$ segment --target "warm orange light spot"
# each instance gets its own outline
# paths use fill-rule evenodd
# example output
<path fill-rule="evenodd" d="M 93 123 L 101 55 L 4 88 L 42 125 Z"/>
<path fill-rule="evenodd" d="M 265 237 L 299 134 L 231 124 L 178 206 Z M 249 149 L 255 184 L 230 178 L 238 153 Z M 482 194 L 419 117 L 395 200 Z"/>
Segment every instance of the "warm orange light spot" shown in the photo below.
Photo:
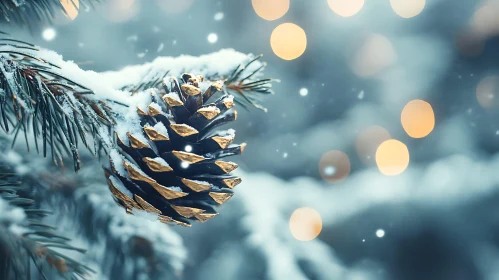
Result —
<path fill-rule="evenodd" d="M 325 152 L 319 163 L 319 171 L 322 178 L 326 181 L 332 183 L 338 182 L 346 178 L 350 172 L 350 161 L 348 156 L 344 152 L 336 150 Z"/>
<path fill-rule="evenodd" d="M 378 147 L 381 143 L 392 138 L 389 133 L 386 129 L 382 127 L 377 125 L 373 125 L 368 127 L 361 131 L 357 138 L 356 143 L 356 150 L 359 157 L 364 164 L 370 165 L 374 165 L 375 161 L 375 154 Z"/>
<path fill-rule="evenodd" d="M 272 21 L 280 18 L 287 13 L 288 9 L 289 11 L 290 1 L 288 0 L 252 0 L 252 5 L 257 15 L 266 20 Z"/>
<path fill-rule="evenodd" d="M 322 229 L 322 220 L 320 214 L 315 210 L 311 208 L 307 207 L 302 207 L 304 208 L 299 208 L 293 212 L 290 218 L 289 222 L 289 226 L 291 233 L 295 239 L 302 241 L 308 241 L 312 240 L 317 237 L 320 233 Z"/>
<path fill-rule="evenodd" d="M 431 133 L 434 128 L 435 124 L 435 118 L 434 113 L 432 107 L 428 102 L 421 100 L 412 100 L 406 104 L 402 111 L 401 116 L 401 122 L 404 129 L 408 135 L 414 138 L 422 138 L 426 136 Z"/>
<path fill-rule="evenodd" d="M 404 18 L 410 18 L 416 16 L 422 12 L 425 6 L 426 2 L 426 0 L 390 0 L 390 3 L 395 13 Z"/>
<path fill-rule="evenodd" d="M 378 34 L 371 34 L 366 39 L 361 48 L 357 52 L 351 64 L 352 69 L 355 74 L 362 77 L 369 77 L 374 76 L 384 70 L 395 62 L 397 58 L 396 52 L 391 42 L 385 36 Z"/>
<path fill-rule="evenodd" d="M 184 12 L 190 8 L 194 3 L 194 0 L 157 0 L 157 2 L 159 6 L 165 13 L 170 14 L 178 14 Z"/>
<path fill-rule="evenodd" d="M 363 0 L 328 0 L 328 4 L 331 9 L 337 14 L 343 17 L 349 17 L 354 15 L 360 11 L 363 6 L 365 1 Z"/>
<path fill-rule="evenodd" d="M 295 24 L 291 23 L 283 23 L 275 28 L 271 35 L 270 41 L 273 52 L 279 57 L 285 60 L 292 60 L 297 58 L 301 56 L 305 51 L 307 44 L 307 40 L 305 32 L 302 28 Z"/>
<path fill-rule="evenodd" d="M 488 108 L 499 107 L 499 76 L 495 75 L 491 76 L 488 76 L 482 79 L 477 86 L 476 91 L 476 96 L 479 103 L 482 107 L 488 109 Z"/>
<path fill-rule="evenodd" d="M 66 16 L 73 20 L 77 17 L 79 8 L 79 1 L 77 0 L 60 0 L 60 2 L 64 9 Z"/>
<path fill-rule="evenodd" d="M 124 22 L 129 20 L 136 15 L 139 9 L 139 4 L 134 0 L 106 0 L 104 4 L 103 15 L 109 20 L 115 22 Z"/>
<path fill-rule="evenodd" d="M 383 142 L 378 148 L 376 152 L 376 161 L 378 168 L 382 174 L 392 176 L 400 174 L 408 167 L 409 161 L 409 152 L 405 144 L 397 140 L 391 139 Z"/>

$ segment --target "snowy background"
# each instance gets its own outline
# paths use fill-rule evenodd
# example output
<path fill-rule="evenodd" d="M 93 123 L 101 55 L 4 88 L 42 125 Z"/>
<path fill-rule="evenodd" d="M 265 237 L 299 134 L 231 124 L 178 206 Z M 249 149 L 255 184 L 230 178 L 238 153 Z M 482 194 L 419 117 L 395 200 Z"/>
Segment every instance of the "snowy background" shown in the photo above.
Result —
<path fill-rule="evenodd" d="M 348 18 L 340 17 L 330 9 L 326 0 L 292 1 L 288 13 L 274 21 L 267 21 L 256 15 L 250 0 L 187 0 L 182 2 L 167 0 L 108 0 L 94 10 L 83 11 L 71 22 L 61 16 L 46 34 L 2 28 L 17 37 L 58 52 L 84 69 L 99 71 L 118 70 L 128 65 L 143 64 L 159 56 L 200 55 L 226 48 L 233 48 L 244 53 L 263 54 L 267 64 L 266 75 L 282 81 L 274 84 L 275 95 L 264 101 L 269 113 L 253 110 L 239 113 L 241 117 L 235 125 L 238 141 L 248 141 L 247 152 L 238 160 L 244 183 L 237 187 L 236 196 L 220 209 L 221 215 L 207 223 L 195 225 L 192 229 L 175 229 L 186 247 L 185 267 L 177 275 L 184 279 L 444 279 L 499 279 L 499 155 L 499 102 L 499 82 L 487 90 L 485 101 L 477 98 L 477 86 L 483 78 L 499 73 L 499 21 L 493 16 L 499 14 L 499 0 L 428 0 L 423 11 L 413 18 L 405 19 L 394 13 L 389 0 L 367 1 L 357 15 Z M 373 125 L 381 126 L 394 138 L 406 144 L 410 153 L 410 165 L 401 175 L 389 177 L 380 173 L 373 161 L 358 156 L 358 135 Z M 273 29 L 283 22 L 292 22 L 302 27 L 307 35 L 307 50 L 298 58 L 287 62 L 274 54 L 269 41 Z M 400 114 L 406 103 L 414 99 L 424 99 L 431 104 L 435 113 L 435 128 L 427 137 L 416 139 L 410 138 L 401 126 Z M 316 239 L 306 242 L 293 239 L 287 222 L 295 209 L 306 206 L 316 209 L 322 217 L 323 229 Z M 350 173 L 342 182 L 331 183 L 322 179 L 319 164 L 322 156 L 330 150 L 344 151 L 350 160 Z M 359 63 L 371 63 L 378 67 L 375 75 L 365 76 L 358 72 Z"/>

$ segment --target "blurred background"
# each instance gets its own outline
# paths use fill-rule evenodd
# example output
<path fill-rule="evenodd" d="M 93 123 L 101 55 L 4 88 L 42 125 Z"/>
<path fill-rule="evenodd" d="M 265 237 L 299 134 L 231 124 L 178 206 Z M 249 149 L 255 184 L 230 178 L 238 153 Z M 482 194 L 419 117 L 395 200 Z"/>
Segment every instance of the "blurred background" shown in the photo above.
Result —
<path fill-rule="evenodd" d="M 68 15 L 60 14 L 53 25 L 44 27 L 40 33 L 9 27 L 8 31 L 16 37 L 55 51 L 86 69 L 101 72 L 149 62 L 160 56 L 201 55 L 229 47 L 244 53 L 263 54 L 268 65 L 264 75 L 281 81 L 273 85 L 275 94 L 263 101 L 268 113 L 257 110 L 241 111 L 236 127 L 239 141 L 248 142 L 247 152 L 238 159 L 245 181 L 237 190 L 237 195 L 220 210 L 221 215 L 212 221 L 189 229 L 177 229 L 187 249 L 187 263 L 181 275 L 183 279 L 445 279 L 499 279 L 499 55 L 499 0 L 312 0 L 106 0 L 91 9 L 76 9 L 66 1 Z"/>

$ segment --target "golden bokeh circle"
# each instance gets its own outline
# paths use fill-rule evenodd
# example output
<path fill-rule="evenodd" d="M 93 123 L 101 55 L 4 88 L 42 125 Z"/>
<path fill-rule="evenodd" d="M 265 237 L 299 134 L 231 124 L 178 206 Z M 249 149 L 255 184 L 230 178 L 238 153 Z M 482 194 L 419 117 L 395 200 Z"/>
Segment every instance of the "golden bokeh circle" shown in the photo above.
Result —
<path fill-rule="evenodd" d="M 331 10 L 332 10 L 337 14 L 343 17 L 350 17 L 358 13 L 362 8 L 364 4 L 365 0 L 328 0 L 328 4 Z"/>
<path fill-rule="evenodd" d="M 302 241 L 309 241 L 315 239 L 319 235 L 322 230 L 322 219 L 320 215 L 317 211 L 312 208 L 308 207 L 303 207 L 295 210 L 292 214 L 289 221 L 289 228 L 291 233 L 295 239 Z"/>
<path fill-rule="evenodd" d="M 434 128 L 435 124 L 435 119 L 434 112 L 431 105 L 427 102 L 423 100 L 412 100 L 406 104 L 402 111 L 401 116 L 401 122 L 404 129 L 409 136 L 413 138 L 421 138 L 425 137 L 431 133 Z"/>
<path fill-rule="evenodd" d="M 325 153 L 321 158 L 319 165 L 319 172 L 322 178 L 326 181 L 331 183 L 335 183 L 343 180 L 349 175 L 350 171 L 350 161 L 348 155 L 341 151 L 337 150 L 333 150 Z"/>
<path fill-rule="evenodd" d="M 385 141 L 391 139 L 390 133 L 384 128 L 378 125 L 374 125 L 366 128 L 360 132 L 358 136 L 355 144 L 357 153 L 360 159 L 364 164 L 369 165 L 375 165 L 375 157 L 376 151 L 380 144 Z"/>
<path fill-rule="evenodd" d="M 295 59 L 299 57 L 305 52 L 307 45 L 307 39 L 305 31 L 297 25 L 292 23 L 283 23 L 275 28 L 272 33 L 270 41 L 273 52 L 279 57 L 285 60 L 291 60 Z"/>
<path fill-rule="evenodd" d="M 409 164 L 410 158 L 409 152 L 406 145 L 399 141 L 394 139 L 390 139 L 385 141 L 378 146 L 376 153 L 376 163 L 380 172 L 385 175 L 390 176 L 401 174 L 407 168 Z"/>
<path fill-rule="evenodd" d="M 65 14 L 69 19 L 73 20 L 78 16 L 79 10 L 79 1 L 77 0 L 60 0 L 60 2 L 63 8 L 64 8 Z"/>
<path fill-rule="evenodd" d="M 406 18 L 410 18 L 414 17 L 418 15 L 422 12 L 425 7 L 426 3 L 426 0 L 390 0 L 390 2 L 391 6 L 395 13 L 401 17 Z"/>
<path fill-rule="evenodd" d="M 479 103 L 482 107 L 486 109 L 499 107 L 499 76 L 495 75 L 491 75 L 484 78 L 478 83 L 476 90 L 476 97 Z"/>
<path fill-rule="evenodd" d="M 290 0 L 252 0 L 252 5 L 257 15 L 266 20 L 272 21 L 280 18 L 286 14 L 289 9 L 290 5 Z"/>

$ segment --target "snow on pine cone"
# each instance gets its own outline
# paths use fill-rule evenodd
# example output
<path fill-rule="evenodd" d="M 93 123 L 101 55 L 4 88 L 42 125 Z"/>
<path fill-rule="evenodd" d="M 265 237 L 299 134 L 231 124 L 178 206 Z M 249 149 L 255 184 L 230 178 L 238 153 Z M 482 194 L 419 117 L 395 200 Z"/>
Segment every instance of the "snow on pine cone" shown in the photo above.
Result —
<path fill-rule="evenodd" d="M 232 189 L 242 181 L 229 173 L 238 167 L 236 163 L 224 160 L 225 157 L 239 154 L 244 150 L 245 144 L 232 144 L 236 133 L 231 129 L 219 131 L 212 130 L 216 127 L 235 120 L 237 116 L 232 95 L 226 94 L 212 102 L 208 102 L 212 96 L 223 89 L 223 81 L 214 82 L 203 92 L 199 86 L 204 80 L 202 76 L 183 74 L 180 80 L 173 78 L 163 81 L 164 95 L 152 94 L 152 102 L 145 110 L 138 108 L 137 112 L 140 117 L 142 133 L 126 133 L 127 139 L 121 139 L 117 136 L 118 149 L 110 152 L 111 169 L 105 169 L 109 187 L 118 204 L 126 209 L 127 213 L 136 214 L 150 213 L 153 218 L 165 223 L 189 226 L 191 220 L 205 221 L 217 215 L 214 206 L 223 204 L 234 195 Z"/>

